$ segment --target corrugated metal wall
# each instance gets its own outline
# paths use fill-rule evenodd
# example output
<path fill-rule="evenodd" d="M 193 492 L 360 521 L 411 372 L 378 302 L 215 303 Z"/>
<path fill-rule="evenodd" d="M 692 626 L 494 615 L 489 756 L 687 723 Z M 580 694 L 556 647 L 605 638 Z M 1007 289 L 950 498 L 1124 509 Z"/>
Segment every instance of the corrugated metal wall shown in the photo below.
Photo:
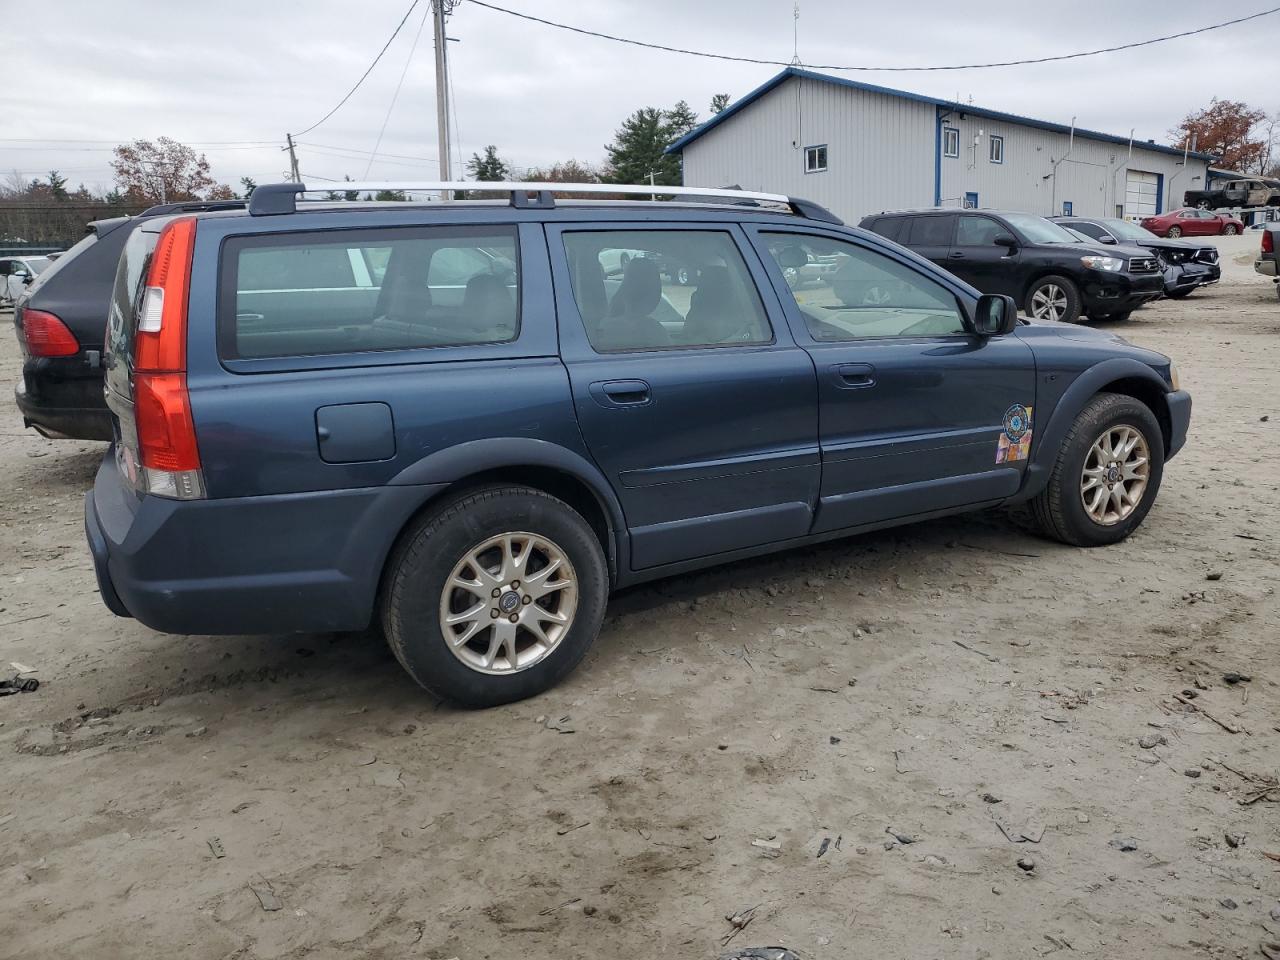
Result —
<path fill-rule="evenodd" d="M 936 108 L 931 104 L 794 76 L 687 146 L 683 152 L 685 185 L 715 187 L 738 183 L 742 188 L 800 196 L 818 202 L 853 224 L 868 214 L 888 210 L 935 205 L 935 159 L 939 152 Z M 1008 122 L 954 113 L 942 122 L 960 131 L 960 157 L 941 159 L 940 195 L 943 206 L 962 206 L 967 193 L 977 193 L 979 206 L 1054 215 L 1061 213 L 1066 200 L 1075 215 L 1112 216 L 1124 201 L 1127 146 L 1077 137 L 1070 157 L 1066 157 L 1069 136 Z M 1130 168 L 1163 175 L 1162 210 L 1179 207 L 1185 190 L 1202 188 L 1207 171 L 1205 162 L 1192 160 L 1184 171 L 1180 157 L 1144 150 L 1136 142 Z M 821 173 L 805 173 L 804 147 L 821 144 L 828 146 L 828 169 Z M 1004 136 L 1004 162 L 996 165 L 989 160 L 990 136 Z"/>
<path fill-rule="evenodd" d="M 977 116 L 965 116 L 962 111 L 943 120 L 944 127 L 956 127 L 960 132 L 960 156 L 942 160 L 941 201 L 944 206 L 962 206 L 967 193 L 976 193 L 981 207 L 1019 210 L 1047 215 L 1061 214 L 1067 201 L 1076 216 L 1115 216 L 1117 206 L 1125 203 L 1126 169 L 1139 170 L 1163 176 L 1161 210 L 1180 207 L 1184 191 L 1203 187 L 1207 163 L 1190 159 L 1184 171 L 1180 156 L 1142 149 L 1142 142 L 1135 142 L 1132 160 L 1127 163 L 1128 145 L 1088 139 L 1078 135 L 1068 157 L 1069 135 Z M 991 137 L 1004 137 L 1004 163 L 998 164 L 990 161 Z"/>
<path fill-rule="evenodd" d="M 791 78 L 689 145 L 683 152 L 685 185 L 715 187 L 738 183 L 742 188 L 793 195 L 816 201 L 854 224 L 865 213 L 892 208 L 933 205 L 935 113 L 931 105 L 800 78 Z M 828 145 L 828 170 L 822 173 L 805 173 L 804 146 Z"/>

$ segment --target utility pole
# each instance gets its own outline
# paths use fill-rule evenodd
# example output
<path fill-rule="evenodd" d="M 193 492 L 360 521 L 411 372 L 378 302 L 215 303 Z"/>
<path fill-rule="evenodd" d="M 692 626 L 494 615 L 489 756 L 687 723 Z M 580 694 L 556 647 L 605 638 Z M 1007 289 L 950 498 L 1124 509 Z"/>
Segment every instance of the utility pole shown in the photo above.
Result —
<path fill-rule="evenodd" d="M 296 154 L 294 141 L 291 133 L 286 133 L 287 145 L 287 149 L 290 157 L 291 179 L 296 184 L 301 182 Z"/>
<path fill-rule="evenodd" d="M 450 154 L 448 77 L 446 22 L 446 16 L 452 6 L 452 0 L 432 0 L 435 56 L 439 173 L 441 181 L 452 181 Z M 441 200 L 448 201 L 452 199 L 452 192 L 443 190 Z"/>

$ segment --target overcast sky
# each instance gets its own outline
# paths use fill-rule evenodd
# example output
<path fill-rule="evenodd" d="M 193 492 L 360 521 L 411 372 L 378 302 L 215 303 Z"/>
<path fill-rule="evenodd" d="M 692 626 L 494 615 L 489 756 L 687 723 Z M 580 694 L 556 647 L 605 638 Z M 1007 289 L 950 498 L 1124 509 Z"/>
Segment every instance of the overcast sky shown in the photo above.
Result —
<path fill-rule="evenodd" d="M 0 137 L 0 174 L 41 175 L 52 167 L 92 188 L 109 187 L 111 144 L 164 135 L 195 145 L 208 156 L 217 179 L 233 184 L 246 174 L 261 183 L 282 179 L 288 160 L 279 148 L 286 131 L 300 131 L 323 116 L 357 80 L 404 14 L 410 0 L 274 0 L 221 0 L 216 4 L 171 0 L 56 0 L 46 4 L 2 0 L 6 103 Z M 620 120 L 637 107 L 687 100 L 703 118 L 715 92 L 741 96 L 777 73 L 777 67 L 723 62 L 629 47 L 512 18 L 463 1 L 449 20 L 450 49 L 460 149 L 464 157 L 492 142 L 517 169 L 569 158 L 598 163 Z M 1280 15 L 1138 50 L 1058 64 L 936 73 L 842 73 L 856 79 L 1065 123 L 1075 116 L 1082 127 L 1163 142 L 1184 113 L 1218 98 L 1241 99 L 1270 112 L 1280 111 L 1280 19 Z M 798 53 L 803 63 L 913 66 L 1027 58 L 1086 50 L 1191 29 L 1266 8 L 1265 0 L 1226 7 L 1193 0 L 1166 0 L 1161 4 L 916 0 L 877 4 L 847 0 L 801 0 Z M 365 84 L 335 116 L 301 139 L 300 168 L 312 177 L 362 177 L 406 61 L 408 70 L 379 151 L 370 178 L 436 178 L 434 75 L 429 21 L 410 61 L 410 50 L 428 4 L 423 0 Z M 504 6 L 592 29 L 659 43 L 750 57 L 789 60 L 792 54 L 792 0 L 494 0 Z M 272 141 L 267 145 L 215 146 L 220 141 Z"/>

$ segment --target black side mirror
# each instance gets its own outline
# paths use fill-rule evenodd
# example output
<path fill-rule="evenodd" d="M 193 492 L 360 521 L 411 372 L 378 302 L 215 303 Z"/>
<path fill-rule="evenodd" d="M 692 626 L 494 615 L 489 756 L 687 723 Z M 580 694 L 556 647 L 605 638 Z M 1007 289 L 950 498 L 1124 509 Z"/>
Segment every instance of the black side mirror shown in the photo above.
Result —
<path fill-rule="evenodd" d="M 21 274 L 22 278 L 23 285 L 29 285 L 34 281 L 34 277 L 31 273 Z"/>
<path fill-rule="evenodd" d="M 1017 305 L 1013 298 L 1007 295 L 985 294 L 980 297 L 977 303 L 974 319 L 975 332 L 982 337 L 991 337 L 1009 334 L 1017 327 Z"/>
<path fill-rule="evenodd" d="M 1006 248 L 1011 252 L 1015 251 L 1018 247 L 1018 242 L 1012 235 L 1002 234 L 994 238 L 993 243 L 998 246 Z"/>
<path fill-rule="evenodd" d="M 1106 245 L 1116 245 L 1118 242 L 1115 237 L 1104 233 L 1098 238 L 1100 242 Z"/>

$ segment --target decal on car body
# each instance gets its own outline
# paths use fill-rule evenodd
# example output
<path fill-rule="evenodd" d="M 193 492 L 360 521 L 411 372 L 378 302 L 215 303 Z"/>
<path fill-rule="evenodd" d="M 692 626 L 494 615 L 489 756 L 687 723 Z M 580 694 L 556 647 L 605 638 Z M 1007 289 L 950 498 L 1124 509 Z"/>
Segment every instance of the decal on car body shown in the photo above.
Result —
<path fill-rule="evenodd" d="M 1033 408 L 1014 403 L 1006 412 L 1003 419 L 1003 431 L 998 440 L 996 455 L 996 463 L 1016 462 L 1027 459 L 1032 439 L 1032 418 Z"/>

